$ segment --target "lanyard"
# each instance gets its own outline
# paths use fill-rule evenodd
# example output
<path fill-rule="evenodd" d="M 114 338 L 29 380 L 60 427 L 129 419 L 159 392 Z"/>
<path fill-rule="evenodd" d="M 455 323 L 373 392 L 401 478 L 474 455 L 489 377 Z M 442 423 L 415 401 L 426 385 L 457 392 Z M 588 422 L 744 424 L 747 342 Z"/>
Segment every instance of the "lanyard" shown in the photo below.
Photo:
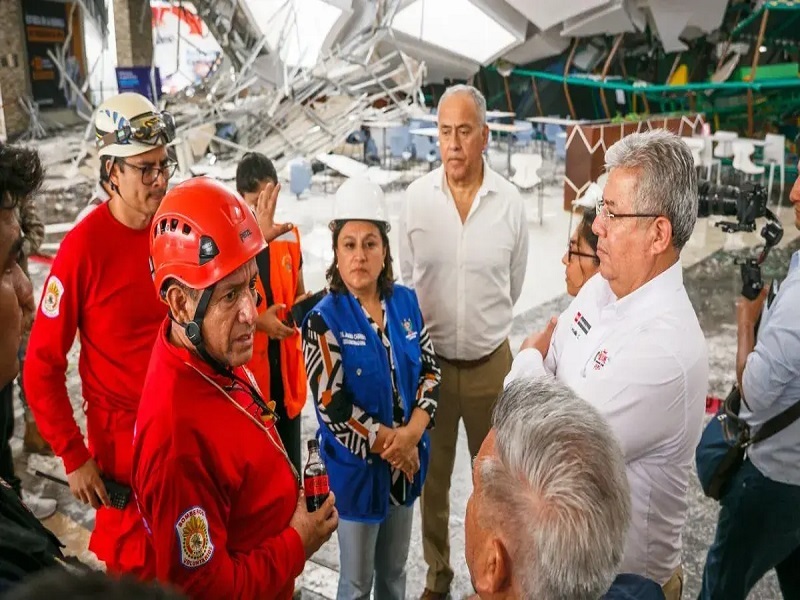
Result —
<path fill-rule="evenodd" d="M 186 365 L 191 368 L 229 400 L 234 406 L 260 428 L 266 435 L 272 444 L 284 457 L 291 470 L 297 484 L 300 486 L 301 482 L 299 474 L 290 459 L 280 438 L 276 442 L 270 432 L 270 428 L 266 427 L 265 424 L 255 417 L 243 407 L 226 391 L 216 382 L 205 374 L 192 364 L 185 362 Z M 274 424 L 272 428 L 274 431 Z"/>

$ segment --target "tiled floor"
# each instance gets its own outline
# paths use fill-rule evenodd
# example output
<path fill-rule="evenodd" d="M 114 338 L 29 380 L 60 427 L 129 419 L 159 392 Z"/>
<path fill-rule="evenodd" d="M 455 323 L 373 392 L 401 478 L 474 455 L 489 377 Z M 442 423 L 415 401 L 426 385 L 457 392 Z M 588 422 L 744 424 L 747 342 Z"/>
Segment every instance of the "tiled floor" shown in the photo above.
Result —
<path fill-rule="evenodd" d="M 735 349 L 733 304 L 738 293 L 738 268 L 733 265 L 731 257 L 759 241 L 757 234 L 726 235 L 714 227 L 708 218 L 698 222 L 693 236 L 683 253 L 686 282 L 708 340 L 712 366 L 711 383 L 712 392 L 724 395 L 730 383 Z M 569 215 L 561 209 L 561 190 L 551 186 L 545 189 L 544 225 L 538 225 L 535 194 L 526 195 L 530 236 L 528 272 L 521 297 L 515 308 L 511 347 L 516 349 L 526 333 L 543 326 L 549 316 L 566 307 L 563 266 L 560 261 L 568 238 Z M 278 219 L 297 223 L 303 236 L 304 272 L 307 289 L 316 290 L 324 284 L 324 272 L 332 257 L 330 234 L 327 226 L 332 210 L 332 196 L 312 194 L 299 200 L 284 190 L 279 203 Z M 462 598 L 471 592 L 468 573 L 463 559 L 464 541 L 463 524 L 466 502 L 471 490 L 470 463 L 462 428 L 451 491 L 451 560 L 456 574 L 452 589 L 453 598 Z M 684 556 L 687 578 L 685 599 L 696 595 L 705 552 L 713 534 L 717 506 L 700 495 L 698 486 L 693 485 L 690 495 L 690 521 L 686 531 Z M 27 486 L 59 497 L 59 514 L 46 523 L 61 536 L 71 552 L 85 558 L 90 554 L 86 549 L 88 529 L 94 524 L 92 511 L 75 502 L 65 490 L 52 483 L 34 480 L 28 472 L 22 474 Z M 334 598 L 338 565 L 336 536 L 311 559 L 303 579 L 304 598 Z M 408 561 L 408 598 L 418 597 L 424 585 L 425 565 L 423 559 L 417 509 Z M 55 470 L 61 467 L 55 459 L 27 458 L 22 451 L 20 438 L 16 438 L 13 445 L 18 453 L 18 471 Z M 79 421 L 84 421 L 80 411 L 79 382 L 74 359 L 67 380 Z M 303 434 L 306 439 L 313 436 L 317 423 L 309 402 L 303 413 Z M 778 593 L 773 578 L 767 578 L 753 594 L 752 598 L 775 598 Z M 387 194 L 392 222 L 395 226 L 404 193 L 395 190 Z M 785 247 L 796 238 L 791 211 L 784 209 Z M 769 269 L 777 274 L 789 259 L 785 249 L 772 257 Z M 43 265 L 34 265 L 32 276 L 40 289 L 46 273 Z M 390 233 L 390 243 L 397 248 L 397 226 Z"/>

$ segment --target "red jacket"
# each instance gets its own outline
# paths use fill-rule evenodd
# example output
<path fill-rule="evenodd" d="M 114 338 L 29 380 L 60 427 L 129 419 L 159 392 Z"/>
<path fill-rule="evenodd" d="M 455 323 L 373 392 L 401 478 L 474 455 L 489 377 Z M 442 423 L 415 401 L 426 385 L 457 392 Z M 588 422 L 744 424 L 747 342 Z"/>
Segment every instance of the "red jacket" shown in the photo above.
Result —
<path fill-rule="evenodd" d="M 267 430 L 244 412 L 256 416 L 251 396 L 239 386 L 230 390 L 231 379 L 219 376 L 193 353 L 169 344 L 170 321 L 166 321 L 154 348 L 138 414 L 134 443 L 132 482 L 142 516 L 151 535 L 157 577 L 180 588 L 193 598 L 235 600 L 262 598 L 291 599 L 294 579 L 304 570 L 305 554 L 298 532 L 288 526 L 297 504 L 299 487 L 274 426 Z M 202 376 L 201 372 L 227 390 L 236 404 Z M 237 375 L 248 378 L 244 369 L 238 368 Z"/>
<path fill-rule="evenodd" d="M 129 483 L 132 434 L 136 412 L 152 347 L 167 308 L 158 299 L 149 269 L 149 229 L 133 230 L 121 224 L 111 214 L 108 203 L 104 203 L 89 214 L 64 238 L 45 284 L 37 316 L 31 334 L 23 373 L 26 396 L 41 432 L 70 474 L 93 456 L 104 474 L 124 484 Z M 146 534 L 132 502 L 124 511 L 100 508 L 89 548 L 113 571 L 135 571 L 145 562 Z M 67 355 L 75 340 L 78 331 L 80 340 L 79 374 L 87 419 L 88 450 L 74 416 L 66 385 Z"/>

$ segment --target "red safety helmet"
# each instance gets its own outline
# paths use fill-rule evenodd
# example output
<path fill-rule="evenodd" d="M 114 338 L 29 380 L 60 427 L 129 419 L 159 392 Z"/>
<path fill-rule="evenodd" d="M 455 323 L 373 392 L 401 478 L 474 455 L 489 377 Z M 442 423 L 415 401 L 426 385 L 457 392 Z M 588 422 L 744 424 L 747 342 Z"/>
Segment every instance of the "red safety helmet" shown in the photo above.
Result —
<path fill-rule="evenodd" d="M 214 285 L 253 258 L 267 246 L 254 214 L 239 195 L 218 182 L 205 177 L 189 179 L 168 191 L 153 218 L 150 243 L 151 269 L 156 290 L 165 302 L 164 283 L 173 278 L 192 289 L 204 290 Z"/>

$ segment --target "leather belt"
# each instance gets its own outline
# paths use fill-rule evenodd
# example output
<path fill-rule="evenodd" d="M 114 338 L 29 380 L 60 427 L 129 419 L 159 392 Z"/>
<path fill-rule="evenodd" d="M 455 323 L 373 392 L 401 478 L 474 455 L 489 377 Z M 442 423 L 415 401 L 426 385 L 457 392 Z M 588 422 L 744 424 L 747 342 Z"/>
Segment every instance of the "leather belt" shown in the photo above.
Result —
<path fill-rule="evenodd" d="M 460 369 L 472 369 L 487 363 L 502 345 L 486 355 L 477 359 L 469 360 L 455 359 L 451 359 L 441 355 L 437 355 L 438 358 Z"/>

